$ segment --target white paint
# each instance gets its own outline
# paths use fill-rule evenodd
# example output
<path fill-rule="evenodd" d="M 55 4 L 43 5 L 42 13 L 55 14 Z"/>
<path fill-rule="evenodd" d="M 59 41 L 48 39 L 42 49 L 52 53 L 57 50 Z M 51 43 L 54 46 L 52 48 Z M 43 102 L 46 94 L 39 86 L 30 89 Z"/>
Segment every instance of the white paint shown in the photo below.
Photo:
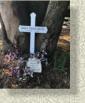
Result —
<path fill-rule="evenodd" d="M 34 13 L 32 13 L 30 14 L 31 18 L 31 24 L 30 22 L 31 26 L 27 26 L 19 25 L 19 31 L 22 32 L 30 32 L 31 33 L 30 38 L 30 54 L 34 54 L 35 52 L 34 53 L 35 49 L 35 33 L 47 33 L 47 27 L 45 27 L 35 26 L 36 22 L 36 14 Z"/>
<path fill-rule="evenodd" d="M 20 25 L 19 27 L 19 31 L 22 32 L 30 32 L 34 31 L 36 33 L 47 33 L 47 27 L 43 27 L 35 26 L 37 27 L 28 26 L 24 26 Z"/>

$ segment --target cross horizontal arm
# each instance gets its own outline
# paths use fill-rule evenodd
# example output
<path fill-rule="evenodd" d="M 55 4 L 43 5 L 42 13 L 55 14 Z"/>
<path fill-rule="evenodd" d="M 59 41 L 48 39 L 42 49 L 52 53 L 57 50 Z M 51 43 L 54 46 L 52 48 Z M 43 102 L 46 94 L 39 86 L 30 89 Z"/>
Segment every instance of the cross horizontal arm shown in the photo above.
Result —
<path fill-rule="evenodd" d="M 19 31 L 22 32 L 32 32 L 32 31 L 36 33 L 47 33 L 47 27 L 42 27 L 38 26 L 34 27 L 30 26 L 24 26 L 20 25 L 19 27 Z"/>
<path fill-rule="evenodd" d="M 34 29 L 35 33 L 47 33 L 48 29 L 47 31 L 47 27 L 42 27 L 36 26 Z"/>
<path fill-rule="evenodd" d="M 29 26 L 25 26 L 19 25 L 19 31 L 22 32 L 29 32 L 28 29 L 29 31 Z"/>

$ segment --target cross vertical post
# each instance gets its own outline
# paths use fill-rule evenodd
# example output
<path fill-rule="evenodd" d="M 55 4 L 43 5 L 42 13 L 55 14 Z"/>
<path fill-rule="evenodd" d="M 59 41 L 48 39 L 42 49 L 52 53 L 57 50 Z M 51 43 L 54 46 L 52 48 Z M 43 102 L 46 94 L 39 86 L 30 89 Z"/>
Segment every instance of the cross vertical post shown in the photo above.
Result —
<path fill-rule="evenodd" d="M 35 50 L 35 33 L 36 32 L 32 31 L 30 37 L 30 54 L 34 54 Z M 35 13 L 31 13 L 30 15 L 31 19 L 31 24 L 30 22 L 31 26 L 31 27 L 35 28 L 36 18 L 36 14 Z"/>

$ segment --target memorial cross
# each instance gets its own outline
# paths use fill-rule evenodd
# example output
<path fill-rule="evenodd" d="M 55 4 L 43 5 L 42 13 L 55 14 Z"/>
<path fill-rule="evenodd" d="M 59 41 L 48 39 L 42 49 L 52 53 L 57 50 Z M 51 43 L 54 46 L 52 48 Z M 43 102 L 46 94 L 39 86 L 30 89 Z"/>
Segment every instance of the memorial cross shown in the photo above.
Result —
<path fill-rule="evenodd" d="M 22 32 L 30 32 L 31 36 L 30 34 L 30 54 L 35 54 L 35 33 L 47 33 L 48 29 L 47 31 L 47 27 L 38 26 L 34 25 L 36 24 L 36 14 L 34 12 L 30 14 L 31 18 L 31 24 L 32 25 L 28 26 L 19 25 L 19 31 Z"/>

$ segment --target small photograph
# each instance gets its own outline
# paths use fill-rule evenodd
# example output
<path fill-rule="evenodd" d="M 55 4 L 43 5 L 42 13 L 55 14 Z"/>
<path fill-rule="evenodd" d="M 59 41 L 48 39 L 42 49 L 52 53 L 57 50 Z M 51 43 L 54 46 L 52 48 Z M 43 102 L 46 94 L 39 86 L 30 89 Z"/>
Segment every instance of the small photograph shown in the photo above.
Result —
<path fill-rule="evenodd" d="M 70 89 L 70 1 L 52 1 L 48 0 L 50 1 L 0 1 L 0 89 L 29 89 Z"/>

